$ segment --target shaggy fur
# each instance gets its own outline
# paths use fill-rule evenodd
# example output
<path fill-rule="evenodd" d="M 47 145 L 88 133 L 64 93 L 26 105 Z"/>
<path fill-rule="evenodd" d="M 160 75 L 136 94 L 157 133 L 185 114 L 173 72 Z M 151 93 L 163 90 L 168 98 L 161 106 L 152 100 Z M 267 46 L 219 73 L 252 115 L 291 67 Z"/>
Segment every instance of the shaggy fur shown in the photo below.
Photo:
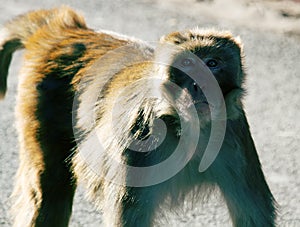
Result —
<path fill-rule="evenodd" d="M 159 219 L 158 210 L 163 211 L 168 204 L 173 207 L 180 206 L 188 193 L 192 195 L 195 204 L 205 192 L 217 185 L 225 198 L 234 226 L 238 227 L 263 226 L 275 226 L 275 202 L 265 180 L 251 135 L 242 104 L 244 74 L 241 43 L 229 33 L 196 29 L 184 32 L 175 32 L 163 37 L 160 41 L 162 45 L 168 44 L 179 47 L 169 53 L 161 47 L 155 49 L 142 41 L 105 31 L 95 32 L 87 27 L 83 18 L 66 6 L 57 9 L 34 11 L 18 17 L 7 23 L 0 31 L 0 98 L 4 98 L 9 65 L 14 51 L 22 48 L 26 49 L 19 83 L 16 112 L 20 146 L 20 162 L 13 194 L 14 226 L 48 226 L 54 227 L 67 226 L 72 210 L 72 202 L 77 181 L 84 181 L 87 187 L 87 194 L 103 212 L 104 223 L 108 226 L 152 226 Z M 171 64 L 186 51 L 191 51 L 203 60 L 210 56 L 223 58 L 224 66 L 221 71 L 213 72 L 220 86 L 226 104 L 227 120 L 226 134 L 220 151 L 216 159 L 208 169 L 203 172 L 197 170 L 210 134 L 210 120 L 198 113 L 201 130 L 192 124 L 185 130 L 193 132 L 190 136 L 202 135 L 199 142 L 193 145 L 186 142 L 182 157 L 186 163 L 183 169 L 174 173 L 171 179 L 151 185 L 145 185 L 155 172 L 149 171 L 144 179 L 132 174 L 127 166 L 146 167 L 159 163 L 169 157 L 175 149 L 184 130 L 180 128 L 180 120 L 174 109 L 167 103 L 159 102 L 156 95 L 167 96 L 184 109 L 189 101 L 193 101 L 198 94 L 195 90 L 189 94 L 184 92 L 179 94 L 177 100 L 168 90 L 168 81 L 176 83 L 186 91 L 190 92 L 187 84 L 191 84 L 188 78 L 181 85 L 178 79 L 181 74 L 167 66 L 157 66 L 153 62 L 162 60 Z M 148 139 L 155 131 L 155 120 L 163 120 L 168 129 L 163 142 L 155 149 L 146 153 L 133 152 L 129 147 L 137 139 L 142 141 Z M 194 122 L 189 112 L 185 112 L 184 122 Z M 185 153 L 196 148 L 196 153 L 191 157 L 185 157 Z M 101 142 L 101 147 L 94 141 L 96 133 Z M 152 78 L 159 78 L 161 82 L 157 85 L 153 82 Z M 139 185 L 131 185 L 132 179 Z M 175 160 L 180 164 L 181 160 Z M 115 165 L 121 163 L 127 165 Z"/>

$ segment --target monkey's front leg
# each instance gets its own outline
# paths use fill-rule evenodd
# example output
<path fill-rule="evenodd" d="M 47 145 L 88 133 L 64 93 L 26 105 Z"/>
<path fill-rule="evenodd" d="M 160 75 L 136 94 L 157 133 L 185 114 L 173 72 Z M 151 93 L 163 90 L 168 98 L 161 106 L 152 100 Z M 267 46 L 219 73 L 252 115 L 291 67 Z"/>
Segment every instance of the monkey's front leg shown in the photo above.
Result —
<path fill-rule="evenodd" d="M 110 193 L 105 193 L 104 212 L 104 218 L 105 226 L 132 227 L 151 227 L 154 223 L 154 219 L 155 211 L 158 206 L 158 186 L 140 187 L 131 187 L 114 185 L 113 188 L 111 184 L 110 189 Z"/>
<path fill-rule="evenodd" d="M 126 187 L 126 193 L 122 199 L 121 203 L 121 218 L 123 226 L 149 226 L 153 226 L 155 211 L 158 204 L 157 199 L 157 192 L 154 185 L 149 187 L 136 188 L 130 187 Z"/>
<path fill-rule="evenodd" d="M 246 118 L 244 116 L 243 118 L 233 122 L 229 122 L 224 143 L 224 146 L 220 152 L 218 157 L 211 167 L 211 169 L 222 192 L 226 201 L 231 217 L 233 223 L 235 227 L 270 227 L 275 226 L 275 220 L 276 214 L 275 201 L 264 177 L 256 151 L 249 129 Z"/>

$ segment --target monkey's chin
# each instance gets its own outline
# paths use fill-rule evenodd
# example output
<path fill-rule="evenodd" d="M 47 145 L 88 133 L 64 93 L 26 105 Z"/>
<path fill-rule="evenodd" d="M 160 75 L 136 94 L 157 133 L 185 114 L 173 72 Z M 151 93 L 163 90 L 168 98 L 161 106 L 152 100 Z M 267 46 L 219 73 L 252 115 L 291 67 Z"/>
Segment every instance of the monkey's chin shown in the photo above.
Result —
<path fill-rule="evenodd" d="M 210 105 L 206 102 L 199 102 L 195 104 L 194 105 L 197 111 L 200 123 L 200 127 L 203 128 L 204 128 L 208 125 L 211 120 L 211 118 Z"/>

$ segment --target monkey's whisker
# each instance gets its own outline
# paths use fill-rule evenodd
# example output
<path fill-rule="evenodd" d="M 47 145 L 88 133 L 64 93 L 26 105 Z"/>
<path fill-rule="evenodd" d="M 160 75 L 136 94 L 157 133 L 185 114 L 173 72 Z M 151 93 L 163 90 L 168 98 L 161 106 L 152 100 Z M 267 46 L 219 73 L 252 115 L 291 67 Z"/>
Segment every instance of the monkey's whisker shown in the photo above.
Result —
<path fill-rule="evenodd" d="M 211 103 L 207 102 L 209 101 L 203 100 L 195 100 L 194 102 L 193 100 L 193 105 L 199 105 L 206 106 L 210 108 L 215 108 L 215 105 Z"/>

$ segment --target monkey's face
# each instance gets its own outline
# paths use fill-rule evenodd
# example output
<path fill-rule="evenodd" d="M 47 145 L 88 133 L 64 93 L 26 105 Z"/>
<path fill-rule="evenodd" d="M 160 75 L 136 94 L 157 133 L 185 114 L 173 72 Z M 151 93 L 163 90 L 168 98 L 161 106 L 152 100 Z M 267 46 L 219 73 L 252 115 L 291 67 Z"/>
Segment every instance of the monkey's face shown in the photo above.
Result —
<path fill-rule="evenodd" d="M 206 114 L 210 112 L 210 104 L 207 98 L 207 93 L 214 93 L 214 90 L 210 90 L 209 81 L 209 77 L 214 77 L 218 83 L 224 99 L 225 99 L 230 92 L 236 89 L 241 89 L 243 77 L 242 63 L 241 58 L 241 47 L 237 40 L 227 33 L 220 33 L 195 30 L 183 33 L 173 33 L 165 37 L 162 41 L 165 42 L 174 44 L 182 49 L 175 57 L 169 69 L 169 80 L 182 88 L 182 93 L 173 94 L 175 99 L 179 99 L 187 93 L 191 96 L 194 105 L 200 114 Z"/>

